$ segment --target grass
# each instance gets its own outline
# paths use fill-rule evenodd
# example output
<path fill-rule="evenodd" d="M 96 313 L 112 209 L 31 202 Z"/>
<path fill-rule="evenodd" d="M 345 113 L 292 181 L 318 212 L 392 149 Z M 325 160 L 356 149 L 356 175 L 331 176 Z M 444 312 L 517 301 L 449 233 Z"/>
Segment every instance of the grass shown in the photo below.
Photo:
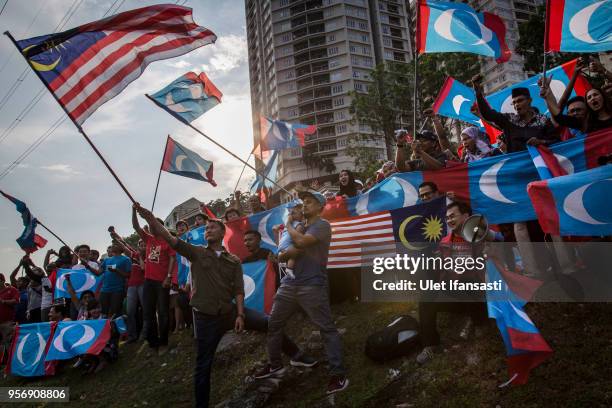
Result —
<path fill-rule="evenodd" d="M 551 358 L 534 370 L 527 385 L 518 387 L 498 388 L 508 377 L 503 344 L 493 320 L 477 339 L 462 343 L 457 337 L 459 321 L 451 315 L 444 315 L 440 322 L 444 351 L 423 368 L 417 365 L 412 355 L 383 364 L 372 363 L 363 353 L 366 337 L 391 321 L 394 316 L 411 313 L 415 306 L 398 303 L 376 304 L 345 304 L 333 306 L 338 328 L 347 330 L 342 336 L 346 365 L 349 371 L 350 385 L 347 391 L 337 395 L 334 401 L 336 406 L 378 408 L 399 406 L 424 407 L 508 406 L 537 407 L 545 406 L 584 407 L 612 406 L 612 304 L 529 304 L 527 311 L 555 352 Z M 70 386 L 71 404 L 77 407 L 188 407 L 193 405 L 192 375 L 194 356 L 194 345 L 189 332 L 184 332 L 171 338 L 176 351 L 163 357 L 147 356 L 148 349 L 137 344 L 122 346 L 119 360 L 97 375 L 82 377 L 81 372 L 68 366 L 57 376 L 40 380 L 31 380 L 8 377 L 2 386 Z M 244 394 L 246 378 L 257 364 L 265 359 L 265 335 L 249 333 L 240 336 L 235 344 L 217 354 L 213 370 L 212 391 L 213 405 Z M 329 400 L 323 395 L 328 378 L 325 365 L 294 372 L 268 400 L 266 407 L 329 407 Z M 297 316 L 288 328 L 288 334 L 302 346 L 314 345 L 309 340 L 314 327 L 301 316 Z M 324 358 L 324 351 L 316 347 L 310 352 L 317 358 Z M 390 377 L 390 368 L 400 372 L 395 378 Z M 248 406 L 238 402 L 227 406 Z"/>

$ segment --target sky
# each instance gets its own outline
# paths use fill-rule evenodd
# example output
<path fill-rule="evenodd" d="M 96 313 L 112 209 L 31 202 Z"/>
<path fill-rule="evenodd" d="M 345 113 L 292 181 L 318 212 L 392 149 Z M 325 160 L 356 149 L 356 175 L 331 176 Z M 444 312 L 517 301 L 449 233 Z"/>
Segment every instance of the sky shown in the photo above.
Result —
<path fill-rule="evenodd" d="M 218 186 L 162 172 L 154 213 L 163 220 L 176 205 L 192 197 L 204 202 L 228 196 L 233 190 L 242 169 L 242 164 L 147 100 L 143 93 L 153 93 L 188 71 L 205 72 L 223 94 L 222 102 L 192 123 L 196 127 L 244 159 L 253 147 L 244 2 L 240 0 L 188 0 L 185 6 L 193 8 L 195 22 L 212 30 L 218 37 L 217 42 L 176 58 L 154 62 L 120 94 L 97 110 L 82 126 L 137 201 L 150 209 L 167 134 L 214 163 L 214 177 Z M 72 247 L 84 243 L 103 252 L 110 241 L 107 229 L 111 224 L 123 236 L 131 234 L 131 202 L 71 122 L 67 120 L 8 175 L 0 179 L 0 189 L 26 203 L 33 214 Z M 9 30 L 17 40 L 51 33 L 73 4 L 72 0 L 10 0 L 0 16 L 0 31 Z M 18 125 L 0 143 L 0 173 L 65 114 L 46 89 L 40 101 Z M 22 221 L 13 204 L 0 196 L 0 271 L 7 277 L 17 265 L 23 253 L 14 240 L 23 232 Z M 29 72 L 15 93 L 0 110 L 0 136 L 4 133 L 43 86 L 33 73 Z M 0 99 L 5 96 L 27 65 L 6 36 L 0 36 Z M 113 4 L 113 0 L 83 0 L 66 25 L 64 30 L 101 18 Z M 39 226 L 37 232 L 49 241 L 46 247 L 36 252 L 32 258 L 40 265 L 48 248 L 58 249 L 62 244 Z M 160 3 L 152 1 L 125 0 L 119 12 Z M 239 186 L 244 191 L 254 178 L 253 172 L 247 168 Z"/>

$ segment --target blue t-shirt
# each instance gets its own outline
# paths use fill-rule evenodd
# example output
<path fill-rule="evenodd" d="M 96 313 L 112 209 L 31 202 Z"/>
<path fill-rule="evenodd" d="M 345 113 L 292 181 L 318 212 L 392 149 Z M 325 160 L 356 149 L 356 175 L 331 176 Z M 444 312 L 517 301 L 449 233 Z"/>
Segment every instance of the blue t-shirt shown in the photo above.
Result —
<path fill-rule="evenodd" d="M 122 292 L 125 286 L 126 278 L 121 277 L 118 273 L 111 272 L 109 269 L 111 267 L 125 272 L 130 273 L 132 264 L 131 260 L 128 257 L 121 255 L 103 259 L 100 268 L 104 271 L 103 282 L 101 292 Z"/>
<path fill-rule="evenodd" d="M 306 227 L 305 234 L 314 236 L 318 242 L 314 245 L 303 249 L 302 254 L 296 258 L 294 271 L 295 279 L 286 276 L 282 281 L 283 284 L 302 286 L 323 285 L 327 285 L 327 273 L 326 269 L 331 238 L 331 227 L 329 222 L 323 219 L 319 219 Z"/>
<path fill-rule="evenodd" d="M 288 228 L 284 228 L 281 233 L 278 246 L 278 250 L 280 251 L 284 251 L 288 249 L 289 247 L 293 245 L 293 243 L 290 235 L 287 229 Z M 295 220 L 292 224 L 293 228 L 297 229 L 299 225 L 303 225 L 302 222 Z"/>

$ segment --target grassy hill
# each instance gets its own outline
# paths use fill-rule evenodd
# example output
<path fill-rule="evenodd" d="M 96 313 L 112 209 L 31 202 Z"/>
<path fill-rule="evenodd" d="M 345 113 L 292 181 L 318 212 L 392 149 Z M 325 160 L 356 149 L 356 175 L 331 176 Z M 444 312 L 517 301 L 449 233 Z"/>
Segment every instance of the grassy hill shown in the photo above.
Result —
<path fill-rule="evenodd" d="M 306 370 L 291 369 L 277 390 L 269 397 L 266 407 L 326 407 L 332 403 L 341 407 L 464 407 L 468 406 L 507 407 L 597 407 L 612 406 L 612 304 L 533 304 L 528 306 L 527 311 L 555 352 L 549 360 L 534 370 L 528 384 L 520 387 L 497 388 L 508 378 L 503 344 L 493 320 L 478 337 L 465 343 L 458 339 L 459 319 L 445 314 L 440 322 L 444 351 L 426 366 L 418 366 L 413 355 L 384 364 L 373 363 L 363 353 L 366 337 L 390 322 L 395 315 L 414 313 L 414 305 L 397 303 L 377 304 L 346 303 L 333 307 L 338 327 L 343 333 L 346 363 L 349 370 L 350 387 L 332 400 L 323 395 L 328 378 L 325 364 Z M 70 386 L 71 407 L 192 407 L 192 375 L 195 352 L 190 333 L 184 332 L 171 338 L 172 352 L 160 357 L 150 355 L 148 348 L 139 344 L 122 345 L 119 360 L 98 374 L 83 377 L 81 371 L 68 366 L 57 376 L 41 380 L 31 380 L 8 377 L 3 382 L 2 386 Z M 254 403 L 246 398 L 255 394 L 246 391 L 258 386 L 247 378 L 257 365 L 265 359 L 265 335 L 247 333 L 237 336 L 232 344 L 217 354 L 213 371 L 213 404 L 245 408 Z M 312 325 L 299 315 L 289 326 L 289 334 L 303 347 L 320 359 L 324 359 L 324 351 Z"/>

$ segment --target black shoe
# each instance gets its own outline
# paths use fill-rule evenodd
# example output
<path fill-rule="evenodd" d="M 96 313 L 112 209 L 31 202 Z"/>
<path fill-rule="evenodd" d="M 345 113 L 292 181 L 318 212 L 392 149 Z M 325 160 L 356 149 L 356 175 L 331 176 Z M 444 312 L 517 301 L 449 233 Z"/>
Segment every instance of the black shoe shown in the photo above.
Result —
<path fill-rule="evenodd" d="M 269 364 L 267 364 L 264 368 L 255 373 L 254 378 L 257 379 L 262 379 L 274 376 L 278 376 L 284 374 L 286 370 L 283 366 L 273 367 Z"/>
<path fill-rule="evenodd" d="M 302 355 L 296 358 L 292 358 L 290 361 L 291 366 L 298 367 L 313 367 L 318 364 L 318 361 L 311 357 L 305 354 Z"/>
<path fill-rule="evenodd" d="M 342 391 L 347 388 L 349 384 L 349 379 L 344 376 L 334 376 L 332 377 L 331 377 L 329 382 L 326 394 L 330 395 L 331 394 Z"/>

